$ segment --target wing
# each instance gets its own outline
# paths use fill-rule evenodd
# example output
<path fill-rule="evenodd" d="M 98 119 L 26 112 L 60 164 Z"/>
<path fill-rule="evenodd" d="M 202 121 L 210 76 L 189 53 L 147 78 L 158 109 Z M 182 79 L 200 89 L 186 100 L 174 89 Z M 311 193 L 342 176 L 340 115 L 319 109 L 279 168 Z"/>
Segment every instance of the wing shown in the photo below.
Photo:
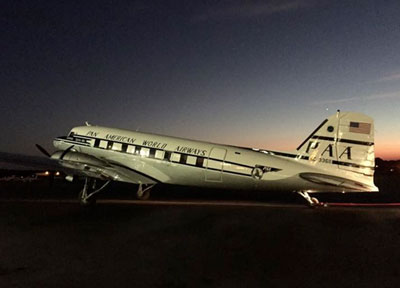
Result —
<path fill-rule="evenodd" d="M 61 152 L 56 152 L 49 158 L 33 156 L 5 153 L 0 153 L 0 169 L 9 170 L 47 170 L 60 171 L 67 175 L 72 175 L 95 178 L 105 180 L 119 181 L 137 184 L 154 184 L 160 181 L 150 175 L 152 174 L 151 169 L 145 173 L 130 167 L 124 166 L 118 163 L 112 163 L 103 159 L 99 159 L 90 155 L 82 153 L 70 151 L 60 160 Z"/>
<path fill-rule="evenodd" d="M 113 162 L 97 158 L 91 155 L 77 152 L 69 152 L 62 160 L 58 160 L 61 166 L 74 171 L 75 175 L 101 179 L 125 182 L 137 184 L 141 183 L 144 184 L 154 184 L 160 181 L 142 172 L 138 168 L 137 170 L 123 165 L 117 162 Z"/>

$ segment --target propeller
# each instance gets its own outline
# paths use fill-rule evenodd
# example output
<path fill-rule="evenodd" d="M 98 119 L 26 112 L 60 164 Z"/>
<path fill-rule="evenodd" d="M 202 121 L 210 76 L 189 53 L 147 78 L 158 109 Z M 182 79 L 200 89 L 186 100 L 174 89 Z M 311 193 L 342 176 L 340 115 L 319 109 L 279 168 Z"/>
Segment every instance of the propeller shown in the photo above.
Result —
<path fill-rule="evenodd" d="M 62 160 L 63 160 L 64 156 L 75 146 L 73 145 L 71 146 L 65 150 L 64 150 L 59 159 Z"/>
<path fill-rule="evenodd" d="M 38 150 L 48 157 L 51 158 L 51 154 L 44 148 L 40 145 L 39 144 L 35 144 Z M 63 159 L 68 152 L 75 146 L 73 145 L 72 145 L 63 151 L 59 158 L 59 160 L 63 160 Z M 52 187 L 54 180 L 55 173 L 50 173 L 49 184 L 50 187 Z M 70 181 L 73 179 L 73 176 L 69 175 L 68 174 L 66 178 L 69 182 Z"/>
<path fill-rule="evenodd" d="M 41 146 L 39 144 L 35 144 L 35 146 L 36 146 L 38 150 L 48 157 L 51 157 L 50 153 L 45 149 Z"/>
<path fill-rule="evenodd" d="M 40 152 L 41 152 L 48 157 L 51 158 L 51 154 L 45 149 L 40 145 L 39 144 L 35 144 L 35 145 Z M 63 151 L 59 158 L 59 160 L 63 160 L 63 159 L 67 153 L 71 151 L 71 150 L 74 146 L 75 145 L 71 145 L 71 146 L 67 148 L 67 149 Z"/>

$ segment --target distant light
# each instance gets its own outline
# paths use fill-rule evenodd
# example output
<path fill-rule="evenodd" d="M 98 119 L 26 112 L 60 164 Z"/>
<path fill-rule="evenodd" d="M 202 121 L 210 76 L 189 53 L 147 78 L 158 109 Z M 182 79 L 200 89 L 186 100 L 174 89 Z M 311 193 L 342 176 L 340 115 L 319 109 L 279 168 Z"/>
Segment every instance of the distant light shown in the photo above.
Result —
<path fill-rule="evenodd" d="M 55 174 L 57 176 L 61 175 L 59 174 L 61 173 L 57 171 Z"/>
<path fill-rule="evenodd" d="M 49 171 L 45 171 L 45 173 L 43 173 L 47 176 L 50 174 Z"/>

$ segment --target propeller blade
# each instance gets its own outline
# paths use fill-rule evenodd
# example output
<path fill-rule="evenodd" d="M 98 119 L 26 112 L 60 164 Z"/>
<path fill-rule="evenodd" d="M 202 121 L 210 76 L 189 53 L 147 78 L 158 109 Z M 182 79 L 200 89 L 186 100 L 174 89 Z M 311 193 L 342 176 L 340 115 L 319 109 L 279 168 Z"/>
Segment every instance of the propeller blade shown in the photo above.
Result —
<path fill-rule="evenodd" d="M 64 156 L 75 146 L 73 145 L 71 146 L 65 150 L 64 150 L 59 159 L 62 160 L 63 160 Z"/>
<path fill-rule="evenodd" d="M 39 144 L 35 144 L 35 145 L 40 152 L 41 152 L 48 157 L 51 157 L 50 153 L 46 152 L 48 151 L 46 150 L 41 146 Z"/>

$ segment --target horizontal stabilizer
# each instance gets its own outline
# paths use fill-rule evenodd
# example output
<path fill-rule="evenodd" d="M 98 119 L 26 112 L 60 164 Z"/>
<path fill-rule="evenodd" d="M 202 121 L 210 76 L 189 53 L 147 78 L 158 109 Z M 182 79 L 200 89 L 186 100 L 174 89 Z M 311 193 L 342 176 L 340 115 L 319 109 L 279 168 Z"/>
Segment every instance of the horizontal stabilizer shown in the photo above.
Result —
<path fill-rule="evenodd" d="M 336 187 L 340 187 L 346 189 L 346 190 L 350 189 L 356 191 L 378 191 L 376 187 L 372 187 L 359 182 L 350 180 L 345 178 L 338 177 L 330 175 L 315 173 L 302 173 L 301 172 L 300 177 L 306 180 L 317 184 L 328 185 Z"/>

